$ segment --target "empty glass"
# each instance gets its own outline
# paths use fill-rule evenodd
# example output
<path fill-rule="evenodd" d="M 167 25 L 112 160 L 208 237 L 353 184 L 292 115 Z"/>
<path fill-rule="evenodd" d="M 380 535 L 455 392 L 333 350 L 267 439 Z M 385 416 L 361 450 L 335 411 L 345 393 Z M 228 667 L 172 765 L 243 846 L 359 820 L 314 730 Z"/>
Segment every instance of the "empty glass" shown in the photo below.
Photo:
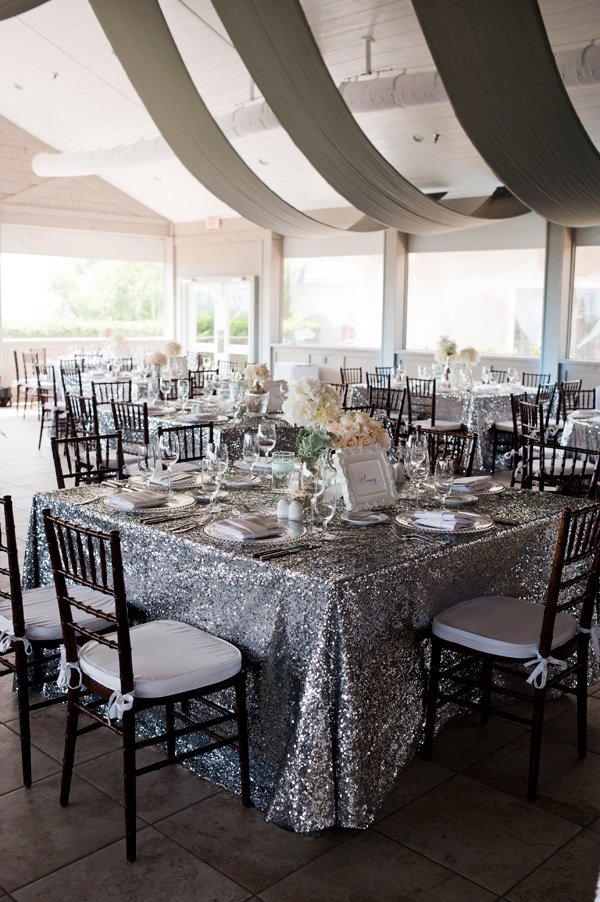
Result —
<path fill-rule="evenodd" d="M 166 469 L 167 477 L 167 492 L 170 493 L 171 489 L 171 474 L 173 465 L 178 461 L 180 453 L 179 442 L 177 435 L 173 433 L 163 433 L 160 437 L 157 444 L 157 456 Z"/>
<path fill-rule="evenodd" d="M 311 498 L 313 526 L 321 531 L 323 539 L 327 539 L 327 529 L 335 513 L 340 493 L 337 472 L 331 467 L 321 466 L 315 481 L 315 490 Z"/>
<path fill-rule="evenodd" d="M 415 496 L 416 507 L 418 507 L 420 492 L 421 487 L 429 475 L 430 469 L 430 465 L 428 449 L 426 439 L 421 435 L 417 433 L 408 437 L 405 449 L 405 468 L 406 474 L 415 484 L 416 489 Z"/>
<path fill-rule="evenodd" d="M 427 365 L 419 364 L 417 368 L 418 378 L 425 379 L 429 378 L 430 373 L 430 369 Z"/>
<path fill-rule="evenodd" d="M 171 379 L 166 377 L 161 377 L 160 382 L 160 391 L 163 397 L 165 403 L 169 400 L 171 391 Z"/>
<path fill-rule="evenodd" d="M 243 460 L 247 467 L 248 473 L 251 477 L 254 475 L 254 467 L 260 455 L 260 448 L 258 442 L 256 433 L 252 431 L 248 431 L 244 433 L 243 439 L 242 454 Z"/>
<path fill-rule="evenodd" d="M 179 379 L 177 383 L 177 396 L 180 408 L 185 409 L 186 404 L 189 397 L 189 379 Z"/>
<path fill-rule="evenodd" d="M 154 466 L 154 456 L 152 446 L 144 444 L 137 445 L 137 464 L 139 473 L 146 478 Z"/>
<path fill-rule="evenodd" d="M 435 463 L 434 476 L 434 482 L 436 493 L 442 500 L 442 507 L 445 507 L 446 501 L 452 490 L 454 479 L 454 461 L 451 459 L 438 458 Z"/>
<path fill-rule="evenodd" d="M 518 383 L 519 379 L 519 375 L 517 369 L 510 365 L 507 369 L 507 376 L 509 384 L 514 384 Z"/>
<path fill-rule="evenodd" d="M 481 373 L 481 380 L 484 385 L 486 385 L 490 383 L 492 375 L 490 366 L 482 366 Z"/>
<path fill-rule="evenodd" d="M 274 423 L 263 423 L 259 425 L 257 435 L 258 444 L 261 451 L 264 451 L 265 457 L 269 457 L 269 452 L 275 447 L 276 441 L 276 429 Z"/>

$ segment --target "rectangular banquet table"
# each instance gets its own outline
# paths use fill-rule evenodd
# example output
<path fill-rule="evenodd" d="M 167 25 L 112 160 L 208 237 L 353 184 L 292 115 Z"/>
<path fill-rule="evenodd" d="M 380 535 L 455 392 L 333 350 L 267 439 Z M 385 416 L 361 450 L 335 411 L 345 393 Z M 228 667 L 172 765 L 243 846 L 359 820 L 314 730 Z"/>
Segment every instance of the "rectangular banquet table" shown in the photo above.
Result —
<path fill-rule="evenodd" d="M 519 525 L 499 525 L 479 534 L 443 535 L 439 544 L 399 540 L 390 523 L 367 528 L 334 521 L 334 541 L 323 542 L 315 549 L 266 562 L 251 557 L 256 546 L 209 539 L 201 524 L 179 536 L 168 531 L 168 524 L 146 525 L 139 516 L 114 512 L 99 495 L 111 490 L 96 486 L 37 494 L 32 505 L 24 571 L 26 586 L 51 583 L 41 512 L 46 506 L 59 515 L 96 528 L 118 528 L 121 533 L 128 600 L 150 618 L 171 618 L 191 623 L 239 645 L 247 661 L 253 799 L 270 821 L 302 833 L 335 826 L 364 828 L 371 823 L 400 770 L 416 752 L 422 728 L 427 649 L 422 633 L 434 613 L 467 597 L 483 594 L 541 593 L 547 580 L 562 499 L 552 495 L 510 491 L 478 499 L 477 511 L 515 519 Z M 225 750 L 200 760 L 198 772 L 236 791 L 238 763 Z M 265 491 L 228 493 L 234 505 L 273 505 L 273 498 Z M 195 506 L 191 511 L 202 518 L 205 510 Z M 79 506 L 95 496 L 99 500 Z"/>

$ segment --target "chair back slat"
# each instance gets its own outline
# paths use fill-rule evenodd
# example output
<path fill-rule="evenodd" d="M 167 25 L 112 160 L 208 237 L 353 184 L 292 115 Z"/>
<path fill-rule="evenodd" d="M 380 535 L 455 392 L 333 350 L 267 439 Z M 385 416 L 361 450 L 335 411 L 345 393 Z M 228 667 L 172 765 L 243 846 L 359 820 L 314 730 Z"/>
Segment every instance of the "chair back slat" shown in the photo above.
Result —
<path fill-rule="evenodd" d="M 8 592 L 2 592 L 3 597 L 10 599 L 11 603 L 13 630 L 15 636 L 25 636 L 25 624 L 23 606 L 23 601 L 14 515 L 11 495 L 4 495 L 0 500 L 3 516 L 0 525 L 0 552 L 5 555 L 6 565 L 1 571 L 3 575 L 8 576 Z M 2 543 L 2 528 L 4 533 L 4 540 Z"/>
<path fill-rule="evenodd" d="M 131 446 L 141 444 L 148 445 L 150 441 L 149 436 L 148 406 L 146 402 L 136 403 L 112 400 L 111 405 L 114 429 L 121 432 L 123 443 Z"/>
<path fill-rule="evenodd" d="M 425 419 L 430 418 L 432 427 L 435 424 L 436 392 L 436 380 L 411 377 L 407 377 L 407 391 L 408 413 L 409 425 L 415 420 Z"/>
<path fill-rule="evenodd" d="M 363 372 L 362 367 L 340 367 L 340 378 L 343 385 L 359 384 L 363 382 Z"/>
<path fill-rule="evenodd" d="M 134 686 L 129 626 L 120 539 L 118 531 L 105 532 L 74 524 L 53 515 L 48 508 L 42 512 L 60 611 L 67 661 L 77 663 L 77 636 L 114 649 L 118 652 L 121 693 L 131 692 Z M 73 608 L 89 613 L 95 611 L 90 605 L 75 598 L 69 591 L 70 582 L 95 589 L 114 599 L 114 610 L 101 612 L 102 619 L 116 623 L 116 636 L 106 636 L 78 624 L 73 617 Z"/>
<path fill-rule="evenodd" d="M 93 484 L 112 478 L 122 479 L 124 466 L 122 440 L 120 432 L 106 434 L 89 434 L 76 436 L 65 439 L 51 438 L 53 460 L 58 488 L 63 489 L 70 485 Z"/>
<path fill-rule="evenodd" d="M 66 393 L 66 399 L 67 413 L 69 425 L 69 434 L 75 436 L 79 436 L 92 433 L 98 434 L 99 430 L 97 404 L 94 398 L 81 395 Z"/>
<path fill-rule="evenodd" d="M 494 382 L 498 384 L 505 384 L 509 382 L 508 375 L 508 371 L 501 369 L 496 369 L 491 366 L 490 371 Z"/>
<path fill-rule="evenodd" d="M 157 433 L 159 439 L 163 436 L 172 436 L 177 437 L 179 445 L 179 462 L 199 460 L 203 459 L 205 455 L 204 440 L 204 434 L 207 424 L 186 424 L 170 427 L 166 427 L 159 425 Z M 209 442 L 213 442 L 213 423 L 209 424 Z"/>
<path fill-rule="evenodd" d="M 423 428 L 421 432 L 427 439 L 431 474 L 434 473 L 437 459 L 450 459 L 454 461 L 454 474 L 462 476 L 470 476 L 472 472 L 478 437 L 477 433 L 464 431 L 448 431 Z"/>
<path fill-rule="evenodd" d="M 132 384 L 131 380 L 119 380 L 121 381 L 101 382 L 92 381 L 92 394 L 97 404 L 109 404 L 113 400 L 130 402 L 132 397 Z"/>
<path fill-rule="evenodd" d="M 522 372 L 521 382 L 523 386 L 528 387 L 537 388 L 543 385 L 546 385 L 550 383 L 551 375 L 550 373 L 532 373 Z"/>
<path fill-rule="evenodd" d="M 547 445 L 542 439 L 530 438 L 525 442 L 523 488 L 552 491 L 571 497 L 595 498 L 600 474 L 600 453 L 573 446 L 565 446 Z"/>

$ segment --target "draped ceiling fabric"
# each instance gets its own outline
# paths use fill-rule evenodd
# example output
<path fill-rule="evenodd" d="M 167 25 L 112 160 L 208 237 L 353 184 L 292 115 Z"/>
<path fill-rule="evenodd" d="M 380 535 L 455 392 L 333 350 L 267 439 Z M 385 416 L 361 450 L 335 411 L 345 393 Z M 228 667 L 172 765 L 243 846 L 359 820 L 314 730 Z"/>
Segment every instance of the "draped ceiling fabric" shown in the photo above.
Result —
<path fill-rule="evenodd" d="M 354 118 L 326 67 L 298 0 L 245 0 L 241 3 L 233 3 L 229 0 L 213 0 L 213 4 L 240 55 L 269 105 L 296 145 L 331 186 L 354 206 L 375 220 L 405 232 L 423 234 L 476 226 L 492 219 L 523 214 L 529 210 L 515 200 L 507 213 L 507 203 L 496 215 L 494 202 L 483 209 L 479 217 L 459 213 L 435 202 L 402 177 L 371 143 Z"/>
<path fill-rule="evenodd" d="M 569 227 L 586 227 L 600 224 L 600 155 L 580 122 L 560 78 L 537 3 L 531 0 L 412 0 L 415 11 L 457 117 L 468 136 L 486 162 L 511 192 L 538 214 L 552 222 Z"/>
<path fill-rule="evenodd" d="M 41 5 L 48 0 L 0 0 L 0 20 L 7 19 L 24 13 L 31 9 Z"/>

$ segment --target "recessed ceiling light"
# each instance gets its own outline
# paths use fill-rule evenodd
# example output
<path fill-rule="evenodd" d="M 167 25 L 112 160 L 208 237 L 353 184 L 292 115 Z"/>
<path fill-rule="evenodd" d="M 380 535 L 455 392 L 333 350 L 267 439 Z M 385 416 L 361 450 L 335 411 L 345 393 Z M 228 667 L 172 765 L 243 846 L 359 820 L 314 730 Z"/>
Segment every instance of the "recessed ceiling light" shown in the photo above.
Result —
<path fill-rule="evenodd" d="M 258 161 L 259 164 L 264 166 L 269 165 L 269 161 L 267 159 L 263 158 L 259 158 Z"/>
<path fill-rule="evenodd" d="M 17 83 L 13 83 L 13 87 L 16 89 L 21 91 L 24 90 L 23 86 Z"/>
<path fill-rule="evenodd" d="M 414 134 L 413 137 L 413 141 L 417 143 L 421 143 L 425 141 L 426 140 L 424 136 L 419 134 Z"/>
<path fill-rule="evenodd" d="M 164 180 L 160 177 L 154 176 L 152 177 L 155 182 L 161 182 Z"/>

